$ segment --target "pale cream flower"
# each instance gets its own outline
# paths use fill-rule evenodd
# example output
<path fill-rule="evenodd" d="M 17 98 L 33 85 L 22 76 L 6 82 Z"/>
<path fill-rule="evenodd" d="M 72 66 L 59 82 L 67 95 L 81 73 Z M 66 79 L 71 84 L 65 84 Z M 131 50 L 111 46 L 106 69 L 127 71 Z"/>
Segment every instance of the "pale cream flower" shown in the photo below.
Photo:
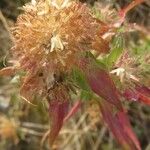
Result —
<path fill-rule="evenodd" d="M 36 6 L 37 3 L 36 0 L 31 0 L 31 4 L 34 6 Z"/>
<path fill-rule="evenodd" d="M 62 9 L 70 6 L 71 4 L 70 0 L 48 0 L 49 2 L 50 4 L 51 2 L 51 5 L 58 9 Z"/>
<path fill-rule="evenodd" d="M 115 75 L 119 77 L 121 82 L 125 82 L 123 81 L 126 80 L 127 78 L 127 80 L 131 79 L 135 81 L 138 81 L 139 83 L 139 79 L 133 75 L 128 71 L 123 68 L 120 67 L 120 68 L 115 69 L 110 72 L 110 73 L 115 74 L 117 74 Z"/>
<path fill-rule="evenodd" d="M 51 39 L 51 47 L 50 52 L 53 52 L 55 50 L 63 50 L 64 48 L 63 44 L 59 36 L 60 35 L 54 35 Z"/>

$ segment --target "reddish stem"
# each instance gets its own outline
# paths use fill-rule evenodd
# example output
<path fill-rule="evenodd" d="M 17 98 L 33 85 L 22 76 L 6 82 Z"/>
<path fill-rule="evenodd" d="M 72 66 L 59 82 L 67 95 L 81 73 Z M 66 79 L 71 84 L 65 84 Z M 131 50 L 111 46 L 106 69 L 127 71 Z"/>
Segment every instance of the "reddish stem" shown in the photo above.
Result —
<path fill-rule="evenodd" d="M 145 1 L 146 0 L 135 0 L 133 1 L 128 5 L 124 7 L 124 8 L 119 11 L 119 15 L 121 18 L 121 22 L 124 22 L 126 14 L 133 8 L 138 5 Z"/>
<path fill-rule="evenodd" d="M 71 109 L 67 115 L 64 120 L 64 122 L 68 121 L 79 109 L 80 108 L 82 103 L 80 102 L 82 101 L 77 101 Z"/>

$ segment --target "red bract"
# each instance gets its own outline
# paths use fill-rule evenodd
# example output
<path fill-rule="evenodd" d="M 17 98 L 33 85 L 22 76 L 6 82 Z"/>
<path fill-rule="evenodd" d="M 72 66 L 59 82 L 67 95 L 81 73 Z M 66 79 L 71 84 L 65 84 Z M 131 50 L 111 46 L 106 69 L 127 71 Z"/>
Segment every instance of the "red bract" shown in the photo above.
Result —
<path fill-rule="evenodd" d="M 115 108 L 107 102 L 105 101 L 100 104 L 100 108 L 101 110 L 102 116 L 104 120 L 107 124 L 109 129 L 110 129 L 117 140 L 122 146 L 125 150 L 141 150 L 139 142 L 131 128 L 129 121 L 125 112 L 123 111 L 119 111 L 115 113 L 113 109 Z"/>

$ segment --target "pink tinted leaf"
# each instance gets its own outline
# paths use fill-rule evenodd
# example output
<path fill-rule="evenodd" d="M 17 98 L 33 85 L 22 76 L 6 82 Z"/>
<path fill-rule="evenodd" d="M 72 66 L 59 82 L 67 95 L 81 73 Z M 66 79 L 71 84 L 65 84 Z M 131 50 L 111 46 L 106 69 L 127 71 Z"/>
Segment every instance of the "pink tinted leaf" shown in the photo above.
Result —
<path fill-rule="evenodd" d="M 87 58 L 81 59 L 78 65 L 79 67 L 82 71 L 83 72 L 86 79 L 86 81 L 90 87 L 93 92 L 104 99 L 108 102 L 116 106 L 119 110 L 123 110 L 120 99 L 119 98 L 119 94 L 117 88 L 116 88 L 114 83 L 109 74 L 101 64 L 99 64 L 91 57 L 92 58 Z"/>
<path fill-rule="evenodd" d="M 121 123 L 123 127 L 125 132 L 126 132 L 127 135 L 128 133 L 129 138 L 130 138 L 134 145 L 133 148 L 135 145 L 135 149 L 140 150 L 141 149 L 140 144 L 136 136 L 133 131 L 128 118 L 126 113 L 124 112 L 118 112 L 117 116 L 120 121 L 120 123 Z"/>
<path fill-rule="evenodd" d="M 138 92 L 150 97 L 150 88 L 149 88 L 145 86 L 139 86 L 137 85 L 135 89 L 138 91 Z"/>
<path fill-rule="evenodd" d="M 136 88 L 134 89 L 129 89 L 125 90 L 124 94 L 123 94 L 126 99 L 127 97 L 127 99 L 136 101 L 146 103 L 144 104 L 150 105 L 150 89 L 148 87 L 142 86 L 136 86 Z"/>
<path fill-rule="evenodd" d="M 90 86 L 93 91 L 94 92 L 101 97 L 104 98 L 104 99 L 112 104 L 114 104 L 117 108 L 121 110 L 122 108 L 122 107 L 121 103 L 119 99 L 119 95 L 114 83 L 113 82 L 111 78 L 107 72 L 106 71 L 99 68 L 96 69 L 92 71 L 92 68 L 91 70 L 92 74 L 90 74 L 86 73 L 87 80 Z"/>
<path fill-rule="evenodd" d="M 126 114 L 124 111 L 121 111 L 114 113 L 113 106 L 105 101 L 103 101 L 100 105 L 102 116 L 104 120 L 108 126 L 108 127 L 112 132 L 117 141 L 120 143 L 125 150 L 141 150 L 139 142 L 131 128 L 131 126 Z"/>
<path fill-rule="evenodd" d="M 140 93 L 139 94 L 139 100 L 144 103 L 148 105 L 150 105 L 150 97 L 148 97 Z"/>
<path fill-rule="evenodd" d="M 139 98 L 139 96 L 135 90 L 127 89 L 126 89 L 123 94 L 124 97 L 128 99 L 133 101 L 137 101 Z"/>
<path fill-rule="evenodd" d="M 59 133 L 59 132 L 62 127 L 64 120 L 65 117 L 68 111 L 69 103 L 68 101 L 60 103 L 57 101 L 51 101 L 53 102 L 49 102 L 49 112 L 51 119 L 51 130 L 49 136 L 49 142 L 50 146 L 52 146 Z"/>
<path fill-rule="evenodd" d="M 79 109 L 80 108 L 82 103 L 80 102 L 82 101 L 77 101 L 71 109 L 67 115 L 64 120 L 64 122 L 68 121 Z"/>
<path fill-rule="evenodd" d="M 137 95 L 139 95 L 139 101 L 140 101 L 148 105 L 150 105 L 150 88 L 149 88 L 145 86 L 143 86 L 137 85 L 135 89 L 137 91 Z"/>

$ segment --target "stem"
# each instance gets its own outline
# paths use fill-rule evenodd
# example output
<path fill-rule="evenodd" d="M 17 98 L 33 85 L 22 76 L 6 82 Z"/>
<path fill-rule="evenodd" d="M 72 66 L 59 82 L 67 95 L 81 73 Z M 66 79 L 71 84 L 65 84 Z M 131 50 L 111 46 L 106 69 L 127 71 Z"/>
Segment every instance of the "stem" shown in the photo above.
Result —
<path fill-rule="evenodd" d="M 135 0 L 133 1 L 128 5 L 124 7 L 124 8 L 119 11 L 119 15 L 121 18 L 121 22 L 124 22 L 126 15 L 131 9 L 145 1 L 146 0 Z"/>
<path fill-rule="evenodd" d="M 70 111 L 67 115 L 64 120 L 64 122 L 68 121 L 78 110 L 81 106 L 81 101 L 77 101 L 71 109 Z"/>

